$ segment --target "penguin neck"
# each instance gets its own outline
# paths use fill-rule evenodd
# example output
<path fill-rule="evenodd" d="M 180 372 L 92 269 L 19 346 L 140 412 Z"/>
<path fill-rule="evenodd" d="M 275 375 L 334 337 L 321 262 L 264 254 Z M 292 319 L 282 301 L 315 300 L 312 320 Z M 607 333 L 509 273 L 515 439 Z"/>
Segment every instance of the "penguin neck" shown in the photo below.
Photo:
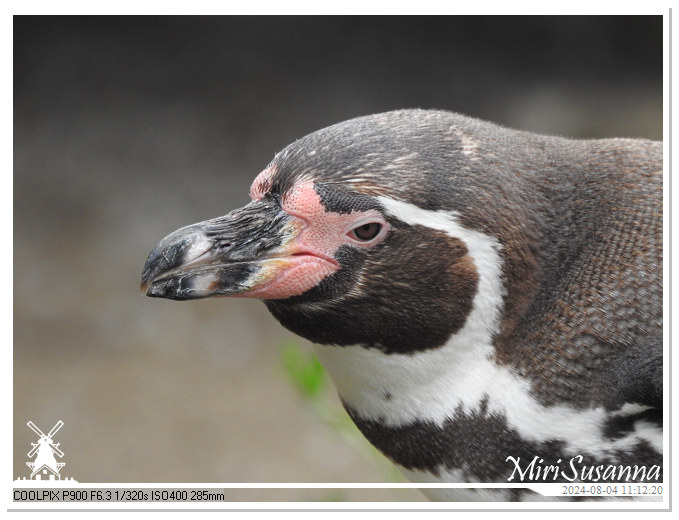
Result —
<path fill-rule="evenodd" d="M 446 345 L 436 349 L 406 354 L 388 354 L 376 349 L 359 346 L 315 346 L 319 359 L 328 372 L 345 407 L 351 412 L 365 419 L 376 420 L 392 427 L 424 420 L 441 424 L 459 408 L 474 409 L 492 391 L 488 386 L 493 384 L 494 364 L 492 360 L 493 347 L 487 342 L 467 342 L 470 338 L 466 333 L 455 335 Z"/>

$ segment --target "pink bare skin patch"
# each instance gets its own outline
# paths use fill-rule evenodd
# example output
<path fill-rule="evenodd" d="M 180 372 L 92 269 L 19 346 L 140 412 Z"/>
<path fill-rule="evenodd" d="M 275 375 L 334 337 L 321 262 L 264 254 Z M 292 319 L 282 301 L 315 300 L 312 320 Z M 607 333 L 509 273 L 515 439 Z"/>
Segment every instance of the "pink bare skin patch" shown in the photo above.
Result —
<path fill-rule="evenodd" d="M 255 201 L 260 200 L 270 191 L 275 173 L 275 167 L 268 167 L 257 175 L 251 186 L 249 195 L 251 199 Z"/>
<path fill-rule="evenodd" d="M 330 275 L 339 269 L 338 265 L 310 255 L 300 255 L 267 261 L 258 279 L 267 279 L 271 281 L 264 281 L 263 285 L 257 284 L 254 289 L 240 295 L 244 297 L 251 297 L 263 299 L 282 299 L 301 294 L 314 287 L 324 278 Z"/>
<path fill-rule="evenodd" d="M 357 211 L 348 213 L 327 212 L 310 180 L 294 186 L 282 199 L 282 207 L 291 217 L 291 225 L 300 229 L 274 253 L 274 257 L 263 263 L 263 269 L 254 282 L 252 289 L 239 295 L 245 297 L 255 297 L 263 299 L 281 299 L 302 294 L 313 288 L 325 278 L 342 268 L 334 256 L 338 249 L 344 245 L 360 248 L 368 248 L 374 246 L 385 238 L 390 226 L 378 210 Z M 270 189 L 273 172 L 267 168 L 256 178 L 250 192 L 252 198 L 257 201 L 266 195 L 265 189 Z M 380 232 L 370 240 L 359 240 L 351 233 L 355 228 L 371 223 L 378 223 L 381 227 Z"/>

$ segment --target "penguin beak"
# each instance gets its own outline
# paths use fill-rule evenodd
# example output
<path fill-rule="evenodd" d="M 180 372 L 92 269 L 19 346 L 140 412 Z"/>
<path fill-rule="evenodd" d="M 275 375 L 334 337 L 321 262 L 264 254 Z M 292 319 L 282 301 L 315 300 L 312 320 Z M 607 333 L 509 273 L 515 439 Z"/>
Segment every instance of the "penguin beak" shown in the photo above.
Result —
<path fill-rule="evenodd" d="M 300 253 L 294 245 L 294 238 L 306 227 L 303 221 L 286 213 L 274 198 L 265 198 L 251 203 L 224 216 L 185 227 L 172 233 L 159 242 L 147 258 L 142 274 L 141 289 L 147 296 L 181 300 L 199 299 L 217 295 L 267 297 L 266 287 L 299 260 Z"/>

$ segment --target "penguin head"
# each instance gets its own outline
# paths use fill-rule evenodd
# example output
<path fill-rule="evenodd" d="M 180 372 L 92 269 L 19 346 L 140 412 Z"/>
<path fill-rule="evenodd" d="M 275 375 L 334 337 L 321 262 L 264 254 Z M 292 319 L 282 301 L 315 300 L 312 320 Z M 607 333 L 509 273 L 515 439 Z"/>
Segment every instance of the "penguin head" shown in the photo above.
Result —
<path fill-rule="evenodd" d="M 463 142 L 458 142 L 441 152 L 446 126 L 439 113 L 405 111 L 366 117 L 332 126 L 301 139 L 281 151 L 251 185 L 250 203 L 223 216 L 182 228 L 162 239 L 149 256 L 142 275 L 142 288 L 148 296 L 182 300 L 221 296 L 261 298 L 275 317 L 288 329 L 316 343 L 343 345 L 359 344 L 394 353 L 438 347 L 465 324 L 478 289 L 479 273 L 464 238 L 451 231 L 458 210 L 470 201 L 451 207 L 451 200 L 460 199 L 459 192 L 451 196 L 451 182 L 441 182 L 442 176 L 464 162 Z"/>

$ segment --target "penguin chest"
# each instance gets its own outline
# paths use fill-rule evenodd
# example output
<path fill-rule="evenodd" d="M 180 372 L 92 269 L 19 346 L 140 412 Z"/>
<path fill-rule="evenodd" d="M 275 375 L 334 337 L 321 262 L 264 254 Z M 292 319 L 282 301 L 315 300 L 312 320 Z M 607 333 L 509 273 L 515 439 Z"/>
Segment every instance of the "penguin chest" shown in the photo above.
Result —
<path fill-rule="evenodd" d="M 530 385 L 508 368 L 500 366 L 488 358 L 486 348 L 459 350 L 442 349 L 410 355 L 394 355 L 360 347 L 317 347 L 319 358 L 335 382 L 340 397 L 351 418 L 370 442 L 402 469 L 408 479 L 418 482 L 494 482 L 501 483 L 597 481 L 662 481 L 662 424 L 657 412 L 642 406 L 629 404 L 618 410 L 607 411 L 603 407 L 580 409 L 566 405 L 544 406 L 531 393 Z"/>

